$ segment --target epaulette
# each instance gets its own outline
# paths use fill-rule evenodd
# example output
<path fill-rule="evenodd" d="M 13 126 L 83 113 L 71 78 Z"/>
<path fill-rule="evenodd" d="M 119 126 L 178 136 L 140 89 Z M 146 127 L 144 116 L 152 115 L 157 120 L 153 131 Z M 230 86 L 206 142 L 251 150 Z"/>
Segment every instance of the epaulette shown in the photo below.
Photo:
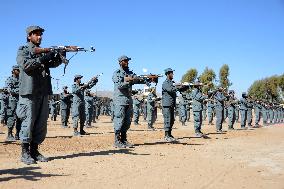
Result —
<path fill-rule="evenodd" d="M 21 46 L 20 45 L 19 50 L 22 50 L 28 47 L 26 46 Z"/>

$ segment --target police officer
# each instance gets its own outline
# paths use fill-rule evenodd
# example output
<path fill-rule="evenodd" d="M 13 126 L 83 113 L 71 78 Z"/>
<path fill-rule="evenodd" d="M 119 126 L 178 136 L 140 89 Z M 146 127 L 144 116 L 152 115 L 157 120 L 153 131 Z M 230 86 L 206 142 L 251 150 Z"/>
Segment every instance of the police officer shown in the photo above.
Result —
<path fill-rule="evenodd" d="M 155 130 L 153 126 L 153 124 L 155 120 L 155 105 L 156 101 L 158 101 L 161 99 L 159 98 L 158 98 L 155 92 L 155 88 L 150 88 L 149 91 L 149 93 L 147 97 L 147 115 L 148 129 L 153 130 Z"/>
<path fill-rule="evenodd" d="M 274 122 L 274 118 L 273 105 L 272 103 L 271 103 L 270 102 L 268 107 L 269 119 L 269 123 L 271 126 Z"/>
<path fill-rule="evenodd" d="M 238 101 L 237 100 L 234 95 L 235 95 L 235 94 L 234 90 L 229 90 L 229 98 L 227 103 L 228 115 L 229 120 L 228 121 L 228 130 L 234 130 L 234 126 L 232 125 L 234 125 L 236 116 L 235 115 L 235 107 Z"/>
<path fill-rule="evenodd" d="M 50 106 L 51 120 L 56 121 L 57 113 L 57 102 L 55 96 L 52 96 L 52 99 L 50 101 Z"/>
<path fill-rule="evenodd" d="M 95 123 L 96 123 L 96 105 L 98 98 L 99 97 L 95 96 L 93 98 L 93 114 L 92 119 L 93 117 L 92 122 Z"/>
<path fill-rule="evenodd" d="M 40 161 L 45 162 L 49 160 L 38 152 L 38 145 L 44 141 L 47 131 L 48 107 L 48 95 L 52 95 L 51 78 L 49 68 L 54 68 L 60 65 L 62 62 L 61 56 L 53 52 L 35 54 L 35 48 L 40 46 L 44 29 L 38 26 L 29 26 L 26 31 L 27 33 L 27 44 L 23 46 L 20 46 L 17 55 L 17 60 L 20 70 L 19 81 L 20 79 L 19 94 L 19 101 L 16 112 L 18 117 L 22 120 L 20 135 L 20 139 L 22 143 L 22 154 L 21 161 L 27 164 L 32 164 L 36 161 Z M 64 56 L 63 52 L 62 56 Z"/>
<path fill-rule="evenodd" d="M 6 84 L 7 90 L 9 94 L 9 98 L 7 112 L 7 120 L 8 134 L 6 140 L 7 141 L 12 141 L 19 140 L 19 134 L 21 125 L 21 121 L 20 120 L 16 115 L 16 109 L 19 98 L 19 76 L 20 72 L 19 67 L 20 66 L 16 65 L 12 67 L 12 76 L 8 77 L 6 81 Z M 13 133 L 13 129 L 15 123 L 16 125 L 16 134 L 14 139 Z"/>
<path fill-rule="evenodd" d="M 133 102 L 133 115 L 134 115 L 133 117 L 134 121 L 134 125 L 138 125 L 139 124 L 140 108 L 142 101 L 143 100 L 140 100 L 138 95 L 134 95 Z"/>
<path fill-rule="evenodd" d="M 68 126 L 68 121 L 70 114 L 71 102 L 72 104 L 71 98 L 73 97 L 72 94 L 69 93 L 67 89 L 69 88 L 66 86 L 63 87 L 63 91 L 64 92 L 60 93 L 60 104 L 61 116 L 61 120 L 62 126 L 63 128 L 67 128 Z"/>
<path fill-rule="evenodd" d="M 262 122 L 263 120 L 263 126 L 267 126 L 268 122 L 268 116 L 267 111 L 268 113 L 267 104 L 266 102 L 262 102 L 261 106 L 262 120 L 263 118 Z"/>
<path fill-rule="evenodd" d="M 213 91 L 208 91 L 208 97 L 207 106 L 208 122 L 209 125 L 214 125 L 213 122 L 213 118 L 214 106 L 214 102 L 213 95 L 214 97 Z"/>
<path fill-rule="evenodd" d="M 93 113 L 94 110 L 93 105 L 94 102 L 92 101 L 94 100 L 93 96 L 94 96 L 88 88 L 86 91 L 85 89 L 85 106 L 86 122 L 86 128 L 90 128 L 92 127 L 91 125 Z"/>
<path fill-rule="evenodd" d="M 187 120 L 185 121 L 190 122 L 191 107 L 191 94 L 189 91 L 186 95 L 187 102 L 186 107 L 186 113 L 187 115 L 186 116 Z"/>
<path fill-rule="evenodd" d="M 240 105 L 239 104 L 239 100 L 238 102 L 235 106 L 235 112 L 236 118 L 236 122 L 239 123 L 239 116 L 240 112 L 239 114 L 240 108 L 239 110 Z"/>
<path fill-rule="evenodd" d="M 98 78 L 97 77 L 93 77 L 89 82 L 85 84 L 81 83 L 81 78 L 84 76 L 80 75 L 75 75 L 74 79 L 74 83 L 72 86 L 73 101 L 72 106 L 72 116 L 74 132 L 73 135 L 76 136 L 86 135 L 89 134 L 83 130 L 86 118 L 85 111 L 84 91 L 93 87 L 98 82 Z M 80 131 L 78 131 L 78 122 L 80 118 Z"/>
<path fill-rule="evenodd" d="M 111 122 L 113 122 L 114 116 L 114 106 L 113 99 L 110 99 L 110 103 L 109 107 L 110 105 L 110 110 Z"/>
<path fill-rule="evenodd" d="M 221 87 L 219 87 L 214 96 L 215 103 L 216 119 L 216 131 L 218 132 L 222 132 L 222 127 L 224 116 L 223 118 L 224 114 L 224 104 L 226 99 L 227 101 L 227 97 L 223 94 L 223 88 Z"/>
<path fill-rule="evenodd" d="M 112 79 L 114 84 L 114 94 L 113 98 L 114 104 L 114 132 L 115 134 L 114 147 L 119 148 L 133 147 L 133 145 L 127 141 L 127 132 L 130 127 L 131 123 L 131 118 L 133 111 L 133 104 L 131 94 L 132 96 L 132 85 L 137 84 L 142 84 L 147 83 L 139 78 L 131 71 L 130 71 L 128 66 L 130 58 L 124 55 L 120 57 L 119 56 L 118 60 L 120 68 L 114 71 Z"/>
<path fill-rule="evenodd" d="M 258 100 L 254 103 L 254 107 L 255 121 L 255 127 L 259 127 L 260 125 L 259 124 L 260 118 L 260 114 L 262 110 L 262 107 L 261 102 L 262 101 Z"/>
<path fill-rule="evenodd" d="M 247 102 L 247 119 L 248 127 L 252 127 L 252 116 L 253 102 L 251 99 L 248 99 Z"/>
<path fill-rule="evenodd" d="M 147 119 L 147 102 L 145 99 L 142 104 L 143 114 L 143 118 L 145 122 Z"/>
<path fill-rule="evenodd" d="M 189 93 L 185 92 L 182 92 L 179 98 L 179 110 L 180 108 L 179 114 L 180 120 L 182 124 L 182 126 L 186 126 L 185 121 L 186 123 L 187 117 L 187 107 L 186 107 L 188 103 L 187 97 L 185 96 Z"/>
<path fill-rule="evenodd" d="M 203 84 L 199 82 L 195 82 L 193 86 L 193 90 L 191 94 L 191 97 L 193 101 L 192 103 L 192 107 L 194 119 L 194 123 L 195 135 L 198 137 L 202 137 L 203 135 L 201 128 L 203 120 L 202 116 L 203 106 L 203 101 L 209 97 L 207 95 L 203 95 L 201 89 L 202 85 Z"/>
<path fill-rule="evenodd" d="M 203 104 L 202 117 L 203 121 L 206 120 L 207 116 L 207 100 L 205 100 L 204 99 Z"/>
<path fill-rule="evenodd" d="M 6 125 L 7 125 L 7 112 L 9 101 L 9 94 L 6 86 L 5 86 L 0 94 L 0 99 L 1 103 L 0 110 L 0 121 L 3 126 Z"/>
<path fill-rule="evenodd" d="M 170 68 L 166 68 L 168 69 L 165 69 L 166 80 L 163 82 L 162 87 L 162 101 L 163 115 L 164 119 L 165 141 L 169 142 L 173 142 L 177 140 L 172 136 L 172 128 L 175 120 L 175 116 L 176 98 L 176 92 L 179 91 L 183 91 L 186 89 L 181 85 L 174 86 L 173 76 L 173 72 L 175 71 Z"/>
<path fill-rule="evenodd" d="M 244 126 L 246 126 L 247 116 L 247 103 L 248 103 L 247 99 L 248 97 L 246 93 L 244 91 L 242 94 L 242 98 L 240 100 L 240 106 L 241 122 L 241 128 L 243 129 L 247 128 Z"/>

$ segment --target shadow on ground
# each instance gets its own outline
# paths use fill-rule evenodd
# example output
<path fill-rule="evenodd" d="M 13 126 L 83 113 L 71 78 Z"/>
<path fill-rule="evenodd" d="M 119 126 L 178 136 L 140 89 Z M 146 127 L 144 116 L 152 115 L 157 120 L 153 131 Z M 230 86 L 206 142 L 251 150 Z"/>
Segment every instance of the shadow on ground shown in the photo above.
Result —
<path fill-rule="evenodd" d="M 103 155 L 107 155 L 120 154 L 137 155 L 151 155 L 149 154 L 139 154 L 132 151 L 134 150 L 130 149 L 118 149 L 116 150 L 110 150 L 94 152 L 86 152 L 71 154 L 59 156 L 52 157 L 48 158 L 51 160 L 62 159 L 67 159 L 81 157 L 87 157 Z"/>
<path fill-rule="evenodd" d="M 40 178 L 48 177 L 67 176 L 67 175 L 50 174 L 46 174 L 39 172 L 40 168 L 41 167 L 25 167 L 21 168 L 13 169 L 8 169 L 0 170 L 0 182 L 3 182 L 18 179 L 23 179 L 32 181 L 36 181 L 42 179 Z"/>

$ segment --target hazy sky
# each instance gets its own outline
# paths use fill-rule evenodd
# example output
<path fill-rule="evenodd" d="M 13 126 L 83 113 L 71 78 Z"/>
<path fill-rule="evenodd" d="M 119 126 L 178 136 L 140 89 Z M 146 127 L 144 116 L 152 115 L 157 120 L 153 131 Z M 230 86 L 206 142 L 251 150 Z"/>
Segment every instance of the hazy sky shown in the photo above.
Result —
<path fill-rule="evenodd" d="M 215 70 L 217 75 L 221 66 L 225 63 L 230 66 L 230 79 L 233 84 L 231 88 L 236 90 L 238 94 L 246 90 L 254 80 L 277 74 L 282 74 L 284 66 L 284 0 L 155 0 L 105 0 L 81 1 L 62 0 L 39 1 L 1 0 L 0 7 L 1 33 L 0 37 L 1 43 L 0 50 L 1 54 L 0 87 L 4 85 L 5 78 L 10 75 L 11 66 L 16 64 L 16 55 L 18 47 L 25 44 L 26 37 L 25 28 L 30 25 L 39 25 L 45 29 L 42 47 L 48 47 L 54 45 L 77 45 L 88 48 L 93 45 L 96 49 L 96 53 L 81 53 L 74 57 L 67 68 L 67 74 L 63 76 L 63 65 L 52 70 L 52 78 L 59 78 L 59 89 L 64 85 L 71 86 L 75 73 L 84 75 L 83 81 L 87 81 L 93 76 L 102 72 L 104 73 L 94 90 L 113 90 L 112 74 L 118 67 L 117 58 L 124 54 L 132 58 L 130 66 L 136 74 L 142 74 L 145 67 L 150 73 L 163 73 L 164 69 L 170 67 L 176 70 L 174 80 L 179 81 L 184 73 L 191 68 L 196 68 L 201 74 L 206 66 Z M 53 80 L 53 86 L 56 92 L 56 80 Z M 164 78 L 162 78 L 158 86 L 158 92 Z"/>

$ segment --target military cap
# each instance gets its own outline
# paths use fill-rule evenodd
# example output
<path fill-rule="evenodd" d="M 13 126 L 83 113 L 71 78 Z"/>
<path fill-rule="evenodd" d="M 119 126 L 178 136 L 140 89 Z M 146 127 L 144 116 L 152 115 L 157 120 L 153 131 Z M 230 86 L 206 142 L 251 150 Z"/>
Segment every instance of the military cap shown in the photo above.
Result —
<path fill-rule="evenodd" d="M 168 68 L 164 70 L 166 76 L 169 72 L 173 72 L 176 71 L 170 68 Z"/>
<path fill-rule="evenodd" d="M 245 91 L 244 93 L 243 91 L 242 96 L 246 96 L 247 95 Z"/>
<path fill-rule="evenodd" d="M 127 55 L 123 55 L 119 57 L 118 60 L 120 62 L 124 60 L 131 60 L 131 58 L 126 56 Z"/>
<path fill-rule="evenodd" d="M 42 32 L 46 31 L 44 29 L 39 26 L 29 26 L 28 28 L 27 26 L 26 32 L 28 36 L 32 31 L 36 31 L 37 30 Z"/>
<path fill-rule="evenodd" d="M 80 75 L 76 75 L 75 74 L 74 79 L 82 78 L 84 76 Z"/>
<path fill-rule="evenodd" d="M 12 68 L 14 70 L 19 70 L 19 66 L 17 65 L 13 65 Z"/>
<path fill-rule="evenodd" d="M 229 90 L 229 94 L 234 93 L 236 92 L 233 90 Z"/>

